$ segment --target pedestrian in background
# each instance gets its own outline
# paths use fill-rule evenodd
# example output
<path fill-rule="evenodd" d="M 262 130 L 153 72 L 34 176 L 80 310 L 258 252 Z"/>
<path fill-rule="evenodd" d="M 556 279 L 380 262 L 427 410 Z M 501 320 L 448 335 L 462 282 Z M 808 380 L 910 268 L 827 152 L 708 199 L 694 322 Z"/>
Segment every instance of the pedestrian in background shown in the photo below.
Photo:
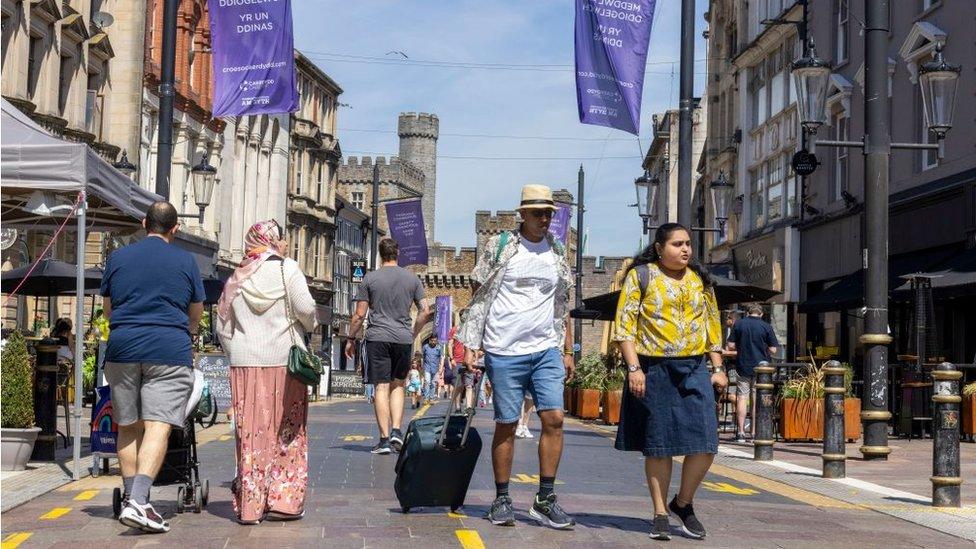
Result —
<path fill-rule="evenodd" d="M 496 424 L 492 448 L 492 457 L 497 495 L 487 515 L 494 525 L 515 525 L 515 515 L 509 491 L 515 435 L 526 391 L 532 395 L 542 426 L 539 448 L 540 485 L 528 514 L 534 519 L 553 528 L 571 529 L 576 523 L 561 507 L 553 490 L 563 447 L 563 394 L 565 381 L 573 372 L 573 339 L 568 320 L 570 290 L 573 284 L 564 246 L 548 232 L 556 207 L 550 188 L 542 185 L 525 185 L 522 190 L 520 209 L 521 223 L 518 230 L 494 236 L 484 246 L 472 275 L 474 294 L 461 330 L 461 340 L 467 349 L 465 361 L 469 368 L 475 367 L 479 352 L 483 351 L 486 370 L 490 383 Z"/>
<path fill-rule="evenodd" d="M 142 224 L 148 235 L 140 241 L 117 250 L 108 257 L 100 288 L 104 312 L 110 323 L 110 333 L 106 352 L 105 375 L 111 391 L 114 419 L 119 427 L 117 448 L 123 482 L 123 507 L 118 519 L 122 524 L 151 533 L 169 532 L 170 526 L 149 502 L 151 486 L 165 458 L 171 427 L 182 429 L 186 418 L 184 412 L 194 384 L 192 345 L 198 334 L 205 293 L 199 269 L 193 256 L 171 243 L 179 227 L 177 212 L 171 203 L 160 201 L 151 205 Z"/>
<path fill-rule="evenodd" d="M 737 321 L 730 332 L 727 345 L 730 351 L 736 352 L 737 389 L 736 409 L 737 419 L 736 442 L 746 443 L 745 419 L 751 403 L 751 415 L 750 438 L 754 435 L 755 425 L 755 400 L 753 394 L 755 367 L 763 361 L 769 362 L 778 349 L 778 341 L 772 327 L 762 319 L 764 309 L 758 304 L 752 304 L 747 308 L 748 316 Z"/>
<path fill-rule="evenodd" d="M 424 371 L 421 357 L 418 355 L 413 359 L 411 368 L 407 380 L 406 391 L 411 399 L 411 408 L 415 409 L 419 408 L 423 399 L 423 381 Z"/>
<path fill-rule="evenodd" d="M 296 261 L 286 257 L 287 244 L 281 227 L 273 220 L 254 223 L 244 238 L 245 257 L 225 286 L 217 307 L 217 324 L 220 340 L 229 357 L 232 398 L 236 430 L 239 487 L 234 496 L 233 505 L 241 524 L 256 524 L 264 520 L 291 520 L 303 517 L 308 474 L 306 421 L 308 409 L 307 388 L 302 382 L 288 373 L 287 365 L 290 348 L 294 344 L 304 347 L 305 335 L 316 328 L 315 302 L 309 291 L 305 277 Z"/>
<path fill-rule="evenodd" d="M 697 539 L 704 538 L 707 532 L 695 515 L 692 504 L 695 493 L 710 467 L 718 447 L 717 422 L 713 384 L 722 390 L 727 384 L 721 356 L 721 326 L 714 291 L 709 276 L 692 258 L 691 238 L 688 230 L 679 224 L 667 223 L 658 228 L 653 243 L 636 256 L 625 277 L 617 308 L 614 340 L 618 340 L 628 371 L 615 445 L 617 450 L 642 452 L 645 457 L 645 471 L 654 509 L 651 537 L 660 540 L 670 539 L 669 510 L 681 520 L 683 532 Z M 671 477 L 673 456 L 684 456 L 679 490 L 669 504 L 665 504 Z"/>
<path fill-rule="evenodd" d="M 403 442 L 401 427 L 404 405 L 404 385 L 410 369 L 413 341 L 432 316 L 420 279 L 413 273 L 397 265 L 398 245 L 394 239 L 385 238 L 379 242 L 380 268 L 368 273 L 360 284 L 356 307 L 349 329 L 349 334 L 357 334 L 369 312 L 369 324 L 366 330 L 366 369 L 367 381 L 374 385 L 374 409 L 380 436 L 371 452 L 375 454 L 389 454 L 394 450 L 399 452 Z M 346 354 L 350 359 L 354 357 L 354 339 L 347 337 Z M 418 313 L 411 330 L 411 306 L 416 306 Z"/>
<path fill-rule="evenodd" d="M 438 344 L 438 339 L 435 334 L 431 334 L 423 348 L 424 390 L 424 397 L 427 403 L 432 403 L 437 397 L 437 381 L 439 377 L 442 379 L 443 373 L 444 354 L 441 348 Z"/>

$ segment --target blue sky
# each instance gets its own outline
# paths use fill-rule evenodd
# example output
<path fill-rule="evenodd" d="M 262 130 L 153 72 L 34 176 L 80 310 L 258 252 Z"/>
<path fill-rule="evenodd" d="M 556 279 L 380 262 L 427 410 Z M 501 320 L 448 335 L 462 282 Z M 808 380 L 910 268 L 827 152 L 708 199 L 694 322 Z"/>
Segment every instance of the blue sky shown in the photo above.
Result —
<path fill-rule="evenodd" d="M 539 183 L 576 192 L 576 173 L 581 163 L 586 171 L 586 226 L 589 232 L 587 255 L 631 255 L 639 245 L 640 227 L 635 209 L 627 206 L 635 201 L 633 179 L 641 173 L 641 156 L 649 144 L 651 114 L 677 106 L 680 4 L 677 0 L 658 0 L 644 85 L 640 139 L 621 131 L 579 124 L 573 74 L 574 3 L 570 0 L 478 1 L 373 1 L 300 0 L 293 2 L 296 46 L 344 88 L 340 101 L 350 106 L 339 109 L 338 136 L 345 156 L 392 155 L 397 153 L 396 118 L 401 111 L 432 112 L 439 116 L 436 237 L 444 245 L 474 246 L 474 211 L 515 209 L 522 184 Z M 708 2 L 698 0 L 696 59 L 705 58 L 702 15 Z M 469 64 L 522 65 L 516 70 L 473 68 Z M 696 93 L 703 88 L 703 75 L 696 75 Z M 696 74 L 705 71 L 704 62 L 697 62 Z M 500 158 L 533 158 L 533 160 L 496 160 Z M 511 137 L 474 137 L 470 134 Z"/>

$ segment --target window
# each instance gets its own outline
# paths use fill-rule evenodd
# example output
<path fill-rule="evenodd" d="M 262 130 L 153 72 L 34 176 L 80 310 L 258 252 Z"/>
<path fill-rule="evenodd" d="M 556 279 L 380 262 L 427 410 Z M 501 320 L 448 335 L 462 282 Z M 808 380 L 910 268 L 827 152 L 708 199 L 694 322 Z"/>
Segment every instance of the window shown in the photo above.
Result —
<path fill-rule="evenodd" d="M 922 12 L 926 11 L 940 4 L 941 4 L 941 0 L 920 0 L 920 7 Z"/>
<path fill-rule="evenodd" d="M 772 222 L 783 217 L 783 179 L 782 162 L 778 157 L 767 162 L 766 167 L 768 184 L 767 197 L 767 222 Z"/>
<path fill-rule="evenodd" d="M 292 258 L 298 261 L 300 248 L 300 236 L 301 232 L 299 227 L 292 227 L 288 229 L 289 235 L 289 239 L 292 245 Z"/>
<path fill-rule="evenodd" d="M 835 37 L 835 61 L 838 66 L 848 62 L 849 52 L 850 18 L 848 0 L 835 0 L 834 7 L 836 24 Z"/>
<path fill-rule="evenodd" d="M 68 56 L 62 56 L 60 59 L 59 73 L 58 92 L 58 108 L 62 116 L 66 116 L 65 112 L 72 82 L 73 70 L 72 58 Z"/>
<path fill-rule="evenodd" d="M 832 201 L 836 201 L 841 200 L 842 191 L 847 190 L 848 182 L 849 149 L 845 147 L 833 147 L 835 159 L 834 166 L 834 171 L 832 179 L 832 188 L 829 195 Z M 834 139 L 841 141 L 845 141 L 849 140 L 850 134 L 850 118 L 843 114 L 837 114 L 834 119 Z"/>
<path fill-rule="evenodd" d="M 312 249 L 313 253 L 311 271 L 312 277 L 318 278 L 319 274 L 321 245 L 322 238 L 318 236 L 311 237 L 313 241 Z"/>
<path fill-rule="evenodd" d="M 777 50 L 769 60 L 769 69 L 768 73 L 771 75 L 770 94 L 770 115 L 776 115 L 785 108 L 786 90 L 788 75 L 784 67 L 782 50 Z"/>
<path fill-rule="evenodd" d="M 750 107 L 752 123 L 752 128 L 758 127 L 765 121 L 766 115 L 766 102 L 765 98 L 766 94 L 765 87 L 765 63 L 760 63 L 752 68 L 752 73 L 748 88 L 750 96 Z"/>
<path fill-rule="evenodd" d="M 44 55 L 42 50 L 43 44 L 43 38 L 31 35 L 29 39 L 27 75 L 27 92 L 29 97 L 33 98 L 37 85 L 40 74 L 39 65 Z"/>
<path fill-rule="evenodd" d="M 792 152 L 788 152 L 782 156 L 783 165 L 783 169 L 786 176 L 784 181 L 786 212 L 786 217 L 792 217 L 796 215 L 798 203 L 798 178 L 792 167 Z"/>
<path fill-rule="evenodd" d="M 931 143 L 931 135 L 926 125 L 924 114 L 924 110 L 919 87 L 915 87 L 915 102 L 917 133 L 921 143 Z M 919 157 L 919 165 L 922 172 L 938 165 L 937 151 L 925 150 L 918 151 Z"/>
<path fill-rule="evenodd" d="M 294 189 L 295 195 L 300 196 L 302 193 L 302 176 L 303 154 L 302 149 L 296 149 L 295 158 L 295 167 L 296 171 L 295 178 L 295 187 Z"/>
<path fill-rule="evenodd" d="M 759 165 L 756 169 L 750 172 L 750 212 L 753 221 L 751 229 L 755 229 L 763 226 L 764 214 L 765 191 L 764 187 L 765 183 L 763 171 L 763 165 Z"/>
<path fill-rule="evenodd" d="M 360 210 L 364 210 L 365 203 L 364 192 L 352 192 L 352 203 L 354 207 Z"/>
<path fill-rule="evenodd" d="M 320 161 L 318 165 L 317 175 L 316 198 L 317 202 L 321 203 L 323 196 L 323 164 L 325 163 Z"/>

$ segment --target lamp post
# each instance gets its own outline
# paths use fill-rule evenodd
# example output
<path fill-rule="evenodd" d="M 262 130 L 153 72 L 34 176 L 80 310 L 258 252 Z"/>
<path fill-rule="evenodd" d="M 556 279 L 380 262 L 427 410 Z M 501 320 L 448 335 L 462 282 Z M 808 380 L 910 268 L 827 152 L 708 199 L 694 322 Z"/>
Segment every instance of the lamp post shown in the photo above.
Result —
<path fill-rule="evenodd" d="M 127 151 L 123 149 L 121 158 L 116 162 L 111 165 L 127 177 L 131 177 L 132 174 L 136 172 L 137 166 L 130 162 L 127 156 Z"/>
<path fill-rule="evenodd" d="M 887 375 L 888 346 L 892 340 L 888 332 L 888 260 L 889 160 L 892 149 L 935 150 L 943 158 L 945 133 L 950 129 L 959 68 L 944 62 L 941 44 L 937 45 L 933 60 L 920 67 L 919 75 L 927 127 L 937 138 L 937 143 L 892 143 L 888 118 L 889 113 L 887 49 L 890 33 L 889 24 L 890 0 L 865 0 L 865 84 L 864 88 L 865 134 L 861 141 L 815 140 L 814 135 L 826 116 L 826 86 L 830 73 L 823 63 L 800 60 L 793 65 L 802 125 L 811 145 L 860 148 L 866 157 L 864 170 L 866 247 L 862 252 L 866 266 L 865 299 L 865 332 L 859 340 L 865 347 L 864 389 L 861 417 L 863 423 L 864 443 L 860 450 L 865 459 L 886 459 L 890 451 L 887 441 L 889 421 Z"/>
<path fill-rule="evenodd" d="M 657 176 L 651 178 L 646 172 L 634 181 L 637 200 L 636 206 L 642 222 L 642 231 L 644 235 L 658 228 L 653 224 L 657 219 L 657 202 L 659 198 L 660 180 Z M 728 217 L 729 207 L 734 189 L 734 184 L 728 180 L 724 172 L 720 172 L 719 177 L 709 185 L 713 202 L 716 227 L 690 227 L 690 231 L 715 232 L 724 235 Z"/>
<path fill-rule="evenodd" d="M 197 218 L 201 226 L 204 222 L 205 210 L 211 201 L 214 188 L 217 169 L 209 163 L 209 154 L 204 154 L 199 164 L 191 168 L 191 174 L 194 193 L 194 200 L 199 210 L 198 214 L 178 214 L 178 217 L 187 218 Z"/>

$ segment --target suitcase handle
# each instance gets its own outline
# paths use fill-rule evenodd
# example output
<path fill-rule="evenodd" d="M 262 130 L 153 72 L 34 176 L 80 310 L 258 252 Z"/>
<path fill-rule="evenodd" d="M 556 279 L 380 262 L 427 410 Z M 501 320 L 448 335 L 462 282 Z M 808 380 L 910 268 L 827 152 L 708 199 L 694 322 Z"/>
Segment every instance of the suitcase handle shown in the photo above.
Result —
<path fill-rule="evenodd" d="M 456 374 L 454 382 L 454 391 L 445 416 L 438 441 L 438 445 L 445 448 L 444 443 L 446 436 L 450 419 L 453 414 L 454 400 L 463 394 L 465 388 L 461 380 L 461 376 Z M 476 412 L 476 406 L 466 408 L 465 412 L 466 418 L 465 428 L 463 432 L 459 448 L 463 448 L 466 443 L 472 422 Z M 481 368 L 481 379 L 477 385 L 477 389 L 475 395 L 475 405 L 480 395 L 487 376 L 486 370 Z"/>

